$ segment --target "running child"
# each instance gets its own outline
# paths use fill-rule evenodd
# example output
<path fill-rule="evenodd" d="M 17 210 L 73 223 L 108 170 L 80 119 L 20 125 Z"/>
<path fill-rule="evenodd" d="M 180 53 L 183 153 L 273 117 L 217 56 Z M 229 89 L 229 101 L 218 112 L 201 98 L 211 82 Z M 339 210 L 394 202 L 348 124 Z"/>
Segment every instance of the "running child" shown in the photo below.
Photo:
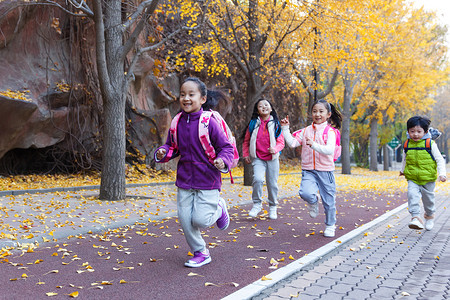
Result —
<path fill-rule="evenodd" d="M 293 137 L 289 130 L 289 116 L 281 120 L 282 130 L 287 144 L 292 148 L 302 146 L 301 155 L 302 179 L 299 194 L 302 199 L 307 202 L 308 211 L 312 218 L 317 217 L 319 210 L 318 202 L 321 198 L 325 214 L 325 228 L 323 232 L 325 237 L 335 237 L 336 211 L 336 206 L 335 202 L 336 194 L 334 155 L 336 144 L 336 133 L 334 129 L 340 129 L 342 121 L 341 115 L 332 104 L 324 100 L 319 100 L 313 106 L 311 111 L 313 122 Z M 325 143 L 324 136 L 325 131 L 327 137 Z M 329 127 L 331 123 L 333 127 Z"/>
<path fill-rule="evenodd" d="M 408 225 L 412 229 L 422 229 L 431 230 L 434 225 L 435 201 L 435 195 L 434 191 L 437 179 L 442 182 L 446 182 L 446 172 L 445 161 L 440 152 L 429 131 L 431 122 L 429 118 L 418 116 L 414 116 L 407 121 L 408 140 L 404 144 L 404 149 L 400 176 L 404 175 L 408 183 L 408 210 L 412 217 Z M 421 212 L 420 201 L 421 199 L 424 209 L 425 227 L 420 217 Z"/>
<path fill-rule="evenodd" d="M 219 229 L 225 230 L 229 224 L 229 216 L 225 200 L 219 194 L 222 182 L 220 172 L 227 173 L 233 157 L 233 147 L 215 119 L 211 117 L 208 124 L 202 116 L 203 112 L 202 106 L 207 100 L 207 89 L 205 84 L 197 78 L 191 77 L 186 79 L 181 86 L 179 103 L 182 111 L 176 127 L 176 131 L 170 130 L 165 144 L 155 151 L 155 160 L 162 163 L 178 156 L 180 157 L 177 167 L 176 186 L 178 187 L 177 200 L 178 217 L 187 242 L 194 256 L 184 264 L 188 267 L 199 267 L 211 262 L 211 257 L 201 233 L 201 228 L 206 228 L 216 223 Z M 199 125 L 207 126 L 211 143 L 215 151 L 216 159 L 211 163 L 204 149 L 199 137 Z"/>
<path fill-rule="evenodd" d="M 253 171 L 253 183 L 252 181 L 253 190 L 252 194 L 253 206 L 248 215 L 255 218 L 262 209 L 262 190 L 265 177 L 268 192 L 269 210 L 269 219 L 277 219 L 277 207 L 278 203 L 277 196 L 278 191 L 279 161 L 279 153 L 284 147 L 284 139 L 281 130 L 281 126 L 277 114 L 270 101 L 264 99 L 260 99 L 255 103 L 251 119 L 245 131 L 243 146 L 243 155 L 245 163 L 249 164 L 252 163 Z"/>

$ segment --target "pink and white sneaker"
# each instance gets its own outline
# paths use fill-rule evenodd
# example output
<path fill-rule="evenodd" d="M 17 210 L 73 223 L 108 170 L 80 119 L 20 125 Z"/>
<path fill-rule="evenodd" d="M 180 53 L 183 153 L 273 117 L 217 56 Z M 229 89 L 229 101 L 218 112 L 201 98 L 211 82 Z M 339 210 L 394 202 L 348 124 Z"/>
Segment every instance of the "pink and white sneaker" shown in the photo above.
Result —
<path fill-rule="evenodd" d="M 218 219 L 216 223 L 218 228 L 222 230 L 224 230 L 228 228 L 230 221 L 226 203 L 224 199 L 223 198 L 219 198 L 219 202 L 218 206 L 222 208 L 222 213 L 220 217 Z"/>
<path fill-rule="evenodd" d="M 195 267 L 200 267 L 207 264 L 211 262 L 211 259 L 208 248 L 203 251 L 198 251 L 194 252 L 194 257 L 188 260 L 185 264 L 186 267 L 197 268 Z"/>

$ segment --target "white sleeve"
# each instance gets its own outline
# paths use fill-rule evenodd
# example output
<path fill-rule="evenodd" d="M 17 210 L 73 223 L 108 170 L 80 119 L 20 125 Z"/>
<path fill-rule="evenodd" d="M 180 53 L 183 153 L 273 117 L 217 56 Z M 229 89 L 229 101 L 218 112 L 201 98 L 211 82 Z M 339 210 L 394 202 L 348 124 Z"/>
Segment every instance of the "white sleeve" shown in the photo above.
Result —
<path fill-rule="evenodd" d="M 433 141 L 431 148 L 431 152 L 437 164 L 437 169 L 439 176 L 443 176 L 446 177 L 446 171 L 445 160 L 440 152 L 436 143 L 434 142 Z"/>
<path fill-rule="evenodd" d="M 400 170 L 403 174 L 406 164 L 406 154 L 402 146 L 402 157 L 401 168 Z"/>
<path fill-rule="evenodd" d="M 286 143 L 290 148 L 294 148 L 302 145 L 300 143 L 298 139 L 294 137 L 293 137 L 291 133 L 290 134 L 289 126 L 282 126 L 282 130 Z M 300 140 L 302 139 L 303 135 L 303 130 L 299 135 Z"/>
<path fill-rule="evenodd" d="M 334 153 L 335 148 L 336 144 L 336 135 L 334 130 L 329 130 L 328 133 L 327 145 L 321 145 L 315 142 L 314 141 L 311 147 L 314 151 L 316 151 L 325 155 L 333 155 Z"/>

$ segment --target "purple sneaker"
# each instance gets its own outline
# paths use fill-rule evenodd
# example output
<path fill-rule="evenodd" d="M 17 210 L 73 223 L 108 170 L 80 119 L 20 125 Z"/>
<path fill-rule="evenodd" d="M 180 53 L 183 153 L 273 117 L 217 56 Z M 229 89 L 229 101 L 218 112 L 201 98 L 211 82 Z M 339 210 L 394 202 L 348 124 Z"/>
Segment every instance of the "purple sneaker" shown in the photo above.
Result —
<path fill-rule="evenodd" d="M 197 268 L 195 267 L 200 267 L 211 262 L 211 258 L 208 250 L 206 248 L 203 252 L 199 251 L 194 252 L 194 257 L 188 260 L 185 264 L 186 267 Z"/>
<path fill-rule="evenodd" d="M 229 215 L 227 210 L 227 206 L 225 201 L 223 198 L 219 198 L 219 201 L 218 206 L 222 208 L 222 213 L 220 217 L 218 219 L 216 223 L 218 228 L 222 230 L 224 230 L 228 228 L 230 222 Z"/>

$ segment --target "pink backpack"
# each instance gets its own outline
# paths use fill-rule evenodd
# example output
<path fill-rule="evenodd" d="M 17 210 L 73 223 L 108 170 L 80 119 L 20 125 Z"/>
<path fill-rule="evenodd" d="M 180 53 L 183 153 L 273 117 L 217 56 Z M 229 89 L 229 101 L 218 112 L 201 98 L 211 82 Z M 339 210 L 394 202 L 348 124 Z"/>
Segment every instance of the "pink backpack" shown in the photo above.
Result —
<path fill-rule="evenodd" d="M 200 117 L 199 126 L 199 138 L 203 148 L 204 149 L 209 161 L 213 164 L 216 157 L 215 149 L 211 144 L 208 128 L 211 117 L 215 118 L 219 124 L 230 143 L 233 145 L 233 156 L 232 163 L 230 167 L 230 173 L 231 183 L 234 183 L 233 179 L 231 175 L 231 169 L 237 166 L 239 159 L 239 155 L 236 144 L 236 140 L 231 131 L 229 127 L 221 115 L 216 111 L 211 110 L 207 111 L 204 111 Z M 181 111 L 173 119 L 171 123 L 170 130 L 173 140 L 174 148 L 177 148 L 177 127 L 179 120 L 181 116 Z"/>
<path fill-rule="evenodd" d="M 327 125 L 324 130 L 322 138 L 326 145 L 328 137 L 328 132 L 330 129 L 334 131 L 336 136 L 336 143 L 333 158 L 334 161 L 336 161 L 341 155 L 342 148 L 341 143 L 341 135 L 339 130 L 329 125 Z M 303 128 L 299 130 L 294 132 L 292 135 L 295 137 L 302 132 Z"/>

